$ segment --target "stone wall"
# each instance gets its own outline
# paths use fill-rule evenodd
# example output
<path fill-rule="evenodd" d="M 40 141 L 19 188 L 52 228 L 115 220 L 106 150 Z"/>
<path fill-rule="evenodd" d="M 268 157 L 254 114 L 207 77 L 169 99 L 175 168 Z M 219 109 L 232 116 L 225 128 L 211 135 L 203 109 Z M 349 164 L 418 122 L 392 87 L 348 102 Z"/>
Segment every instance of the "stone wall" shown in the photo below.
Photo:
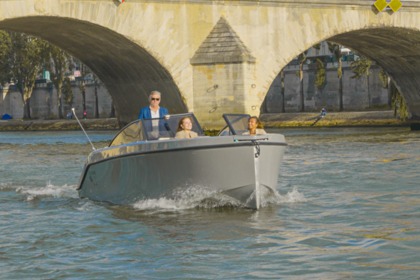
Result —
<path fill-rule="evenodd" d="M 366 76 L 358 79 L 352 78 L 354 74 L 351 70 L 348 63 L 343 62 L 343 107 L 344 111 L 359 111 L 389 108 L 389 97 L 388 90 L 382 86 L 379 76 L 380 68 L 374 64 L 371 68 L 371 73 L 368 78 Z M 304 93 L 305 111 L 311 112 L 315 111 L 319 111 L 322 107 L 326 107 L 328 111 L 339 111 L 339 82 L 337 75 L 336 68 L 328 65 L 326 76 L 326 84 L 322 89 L 318 89 L 314 84 L 315 76 L 315 70 L 305 65 L 304 70 Z M 298 69 L 298 65 L 288 65 L 284 70 L 284 103 L 285 112 L 300 112 L 300 102 L 299 95 L 300 89 L 299 78 L 297 74 Z M 271 86 L 261 109 L 261 113 L 281 113 L 283 99 L 281 95 L 281 80 L 278 75 Z"/>
<path fill-rule="evenodd" d="M 31 116 L 34 119 L 58 119 L 58 109 L 57 94 L 55 89 L 50 88 L 45 84 L 38 84 L 34 90 L 30 100 Z M 3 91 L 3 96 L 0 101 L 0 116 L 7 113 L 13 116 L 13 118 L 19 119 L 23 117 L 23 104 L 21 94 L 15 90 L 12 89 Z M 98 102 L 99 118 L 106 118 L 111 116 L 112 106 L 112 100 L 105 86 L 101 85 L 97 88 L 98 98 Z M 95 110 L 95 88 L 94 84 L 86 84 L 86 98 L 87 118 L 94 118 Z M 72 88 L 73 94 L 73 105 L 79 117 L 83 117 L 83 100 L 81 92 L 78 86 L 74 85 Z M 71 107 L 63 102 L 64 110 L 63 109 L 64 116 L 71 111 Z"/>
<path fill-rule="evenodd" d="M 353 73 L 348 65 L 344 61 L 343 70 L 343 103 L 345 111 L 358 111 L 384 109 L 388 108 L 389 101 L 388 90 L 382 87 L 382 83 L 378 77 L 380 68 L 373 64 L 369 78 L 364 77 L 359 79 L 352 79 Z M 230 85 L 217 84 L 217 81 L 228 79 L 217 79 L 216 73 L 212 73 L 214 65 L 196 67 L 194 74 L 196 82 L 203 81 L 202 85 L 196 85 L 202 91 L 197 91 L 194 98 L 195 107 L 208 114 L 204 117 L 217 122 L 223 112 L 235 112 L 230 108 L 240 108 L 240 112 L 245 109 L 234 103 L 245 97 L 236 95 L 237 87 L 244 84 L 236 84 L 233 88 L 229 88 L 230 95 L 219 95 L 219 89 Z M 306 65 L 304 76 L 305 112 L 318 112 L 322 107 L 326 107 L 328 111 L 339 111 L 338 80 L 336 70 L 330 65 L 327 69 L 326 85 L 320 90 L 314 86 L 315 71 Z M 38 84 L 31 97 L 31 117 L 35 119 L 58 119 L 58 106 L 56 90 L 48 88 L 46 84 Z M 284 69 L 285 77 L 285 112 L 299 112 L 300 107 L 299 94 L 299 79 L 297 75 L 298 65 L 289 65 Z M 0 103 L 0 116 L 6 113 L 11 115 L 15 118 L 23 118 L 23 105 L 20 93 L 15 90 L 4 90 Z M 271 86 L 261 109 L 261 113 L 282 113 L 282 102 L 280 77 L 277 77 Z M 112 100 L 105 86 L 101 84 L 98 88 L 99 118 L 107 118 L 111 116 Z M 95 109 L 94 84 L 86 84 L 86 95 L 87 117 L 94 118 Z M 74 85 L 72 89 L 74 98 L 73 107 L 81 118 L 83 113 L 82 97 L 79 87 Z M 222 69 L 226 68 L 222 73 L 242 73 L 242 71 L 231 69 L 233 67 L 240 68 L 245 66 L 241 64 L 233 64 L 228 67 L 218 65 Z M 211 83 L 203 83 L 208 79 L 203 77 L 211 74 L 216 79 Z M 240 81 L 247 80 L 252 81 L 252 79 L 237 76 L 228 78 Z M 64 110 L 64 116 L 71 111 L 71 107 L 63 102 Z M 246 84 L 248 94 L 253 95 L 253 85 Z M 369 87 L 366 86 L 369 79 Z"/>

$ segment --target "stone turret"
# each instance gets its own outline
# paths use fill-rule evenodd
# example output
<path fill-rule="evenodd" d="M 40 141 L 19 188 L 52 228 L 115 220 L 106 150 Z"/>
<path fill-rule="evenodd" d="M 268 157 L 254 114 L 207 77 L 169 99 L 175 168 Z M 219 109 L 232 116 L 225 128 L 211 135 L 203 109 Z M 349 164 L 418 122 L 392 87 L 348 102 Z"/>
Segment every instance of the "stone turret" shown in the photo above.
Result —
<path fill-rule="evenodd" d="M 220 127 L 222 113 L 247 113 L 255 115 L 259 114 L 259 105 L 261 102 L 253 91 L 255 87 L 255 65 L 256 59 L 228 23 L 225 18 L 221 17 L 210 33 L 200 46 L 190 61 L 193 66 L 193 108 L 197 117 L 206 128 Z"/>

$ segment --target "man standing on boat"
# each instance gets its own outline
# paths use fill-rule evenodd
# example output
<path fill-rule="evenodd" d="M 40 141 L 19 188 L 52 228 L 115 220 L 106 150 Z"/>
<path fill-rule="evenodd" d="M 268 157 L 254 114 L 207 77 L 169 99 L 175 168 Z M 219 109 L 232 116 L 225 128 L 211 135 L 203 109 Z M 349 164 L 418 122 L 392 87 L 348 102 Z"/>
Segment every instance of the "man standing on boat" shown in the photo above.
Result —
<path fill-rule="evenodd" d="M 169 114 L 167 109 L 159 106 L 161 99 L 161 94 L 160 92 L 155 90 L 156 91 L 152 91 L 149 95 L 149 106 L 148 106 L 141 108 L 138 118 L 141 119 L 159 118 L 164 117 L 164 116 Z"/>
<path fill-rule="evenodd" d="M 164 122 L 157 120 L 158 118 L 162 118 L 169 115 L 168 110 L 165 108 L 159 106 L 161 99 L 161 92 L 154 90 L 149 95 L 149 106 L 143 107 L 140 111 L 138 119 L 156 119 L 146 123 L 145 126 L 147 132 L 150 139 L 158 139 L 160 136 L 160 131 L 165 131 Z"/>

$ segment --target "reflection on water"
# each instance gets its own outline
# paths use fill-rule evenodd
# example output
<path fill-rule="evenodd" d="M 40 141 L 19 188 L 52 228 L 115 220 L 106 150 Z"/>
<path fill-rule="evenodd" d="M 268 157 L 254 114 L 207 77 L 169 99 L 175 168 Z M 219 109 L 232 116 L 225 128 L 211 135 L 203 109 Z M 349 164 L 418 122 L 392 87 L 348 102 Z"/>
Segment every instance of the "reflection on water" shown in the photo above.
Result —
<path fill-rule="evenodd" d="M 232 279 L 373 279 L 416 279 L 420 273 L 419 249 L 420 245 L 420 175 L 418 168 L 420 156 L 420 134 L 404 128 L 364 129 L 349 128 L 337 129 L 283 129 L 289 145 L 286 151 L 276 194 L 266 198 L 267 205 L 258 211 L 236 207 L 233 203 L 216 196 L 209 200 L 202 200 L 208 193 L 193 186 L 173 200 L 164 199 L 139 201 L 134 205 L 118 206 L 78 198 L 76 188 L 85 158 L 92 149 L 82 133 L 76 132 L 52 133 L 0 133 L 0 230 L 3 234 L 0 249 L 0 267 L 3 279 L 101 279 L 105 278 L 128 279 L 211 279 L 215 278 Z M 113 136 L 113 131 L 90 134 L 97 147 L 106 145 Z"/>

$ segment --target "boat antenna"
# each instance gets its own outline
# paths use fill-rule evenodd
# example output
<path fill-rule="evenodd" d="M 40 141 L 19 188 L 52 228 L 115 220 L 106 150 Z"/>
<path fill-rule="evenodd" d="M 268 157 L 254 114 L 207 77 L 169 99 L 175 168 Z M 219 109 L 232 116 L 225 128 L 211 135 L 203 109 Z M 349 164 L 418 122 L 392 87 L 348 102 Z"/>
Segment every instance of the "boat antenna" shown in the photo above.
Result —
<path fill-rule="evenodd" d="M 76 109 L 72 108 L 73 115 L 74 115 L 78 123 L 88 140 L 94 152 L 96 150 L 88 135 L 82 125 L 77 116 L 75 112 L 75 110 Z"/>

